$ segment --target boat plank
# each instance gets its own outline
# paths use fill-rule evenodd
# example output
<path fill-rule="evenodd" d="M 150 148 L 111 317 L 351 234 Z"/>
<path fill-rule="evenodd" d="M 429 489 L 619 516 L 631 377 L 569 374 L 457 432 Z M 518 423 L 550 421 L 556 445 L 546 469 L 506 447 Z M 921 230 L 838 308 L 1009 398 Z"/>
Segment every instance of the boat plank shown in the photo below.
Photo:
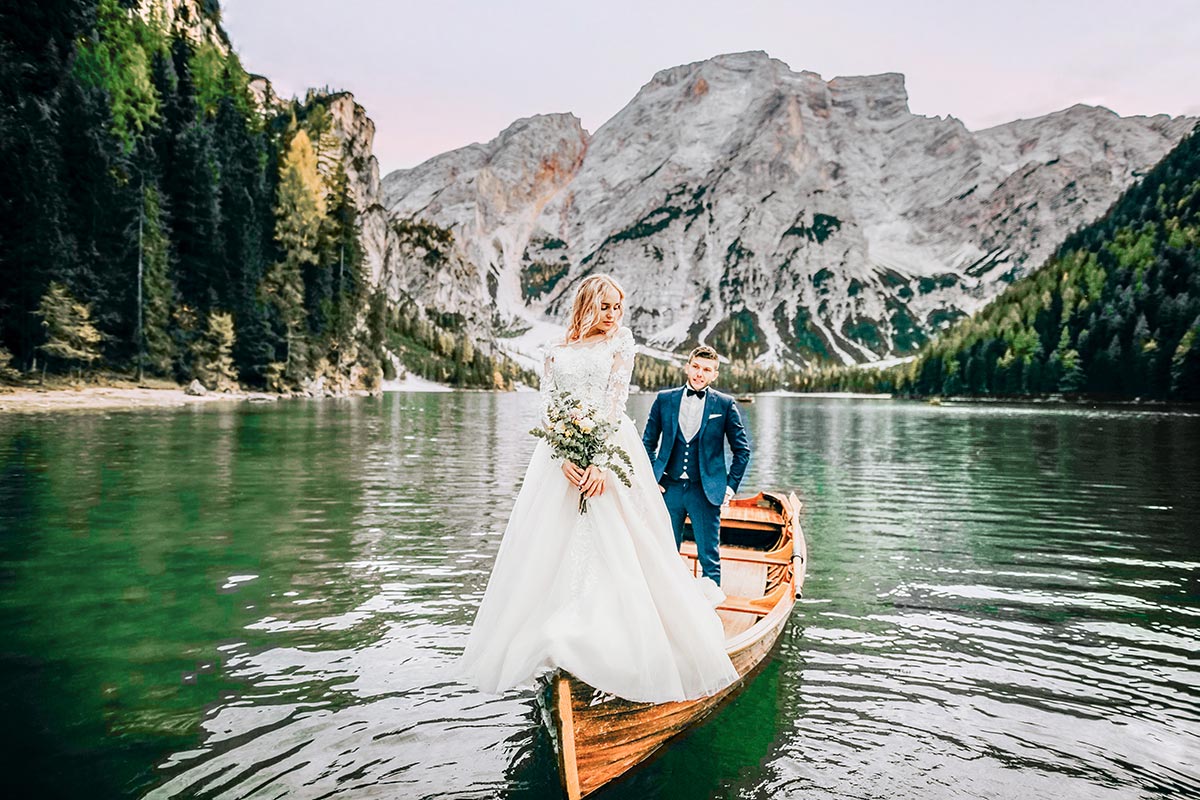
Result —
<path fill-rule="evenodd" d="M 580 800 L 582 793 L 578 771 L 577 746 L 573 716 L 574 704 L 572 697 L 571 683 L 565 676 L 559 676 L 555 682 L 556 706 L 559 710 L 558 722 L 561 732 L 561 746 L 560 771 L 564 786 L 569 800 Z"/>
<path fill-rule="evenodd" d="M 626 725 L 597 727 L 598 729 L 577 728 L 577 735 L 588 735 L 587 744 L 579 749 L 582 754 L 579 760 L 580 788 L 585 796 L 642 761 L 672 738 L 685 730 L 713 709 L 729 692 L 723 691 L 717 695 L 688 703 L 672 704 L 678 706 L 672 713 L 665 715 L 654 715 L 652 706 Z"/>

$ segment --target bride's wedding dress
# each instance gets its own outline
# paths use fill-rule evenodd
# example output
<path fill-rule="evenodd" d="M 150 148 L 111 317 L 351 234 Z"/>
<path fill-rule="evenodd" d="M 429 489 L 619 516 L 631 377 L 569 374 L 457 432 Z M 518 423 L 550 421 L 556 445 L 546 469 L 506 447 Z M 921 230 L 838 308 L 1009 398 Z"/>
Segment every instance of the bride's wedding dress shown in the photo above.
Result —
<path fill-rule="evenodd" d="M 560 667 L 601 691 L 634 701 L 661 702 L 696 698 L 716 693 L 738 677 L 725 651 L 723 629 L 717 613 L 676 551 L 670 520 L 638 432 L 625 411 L 634 357 L 632 332 L 622 327 L 611 337 L 596 343 L 554 346 L 547 355 L 542 396 L 561 389 L 599 409 L 617 425 L 616 443 L 629 454 L 633 463 L 630 488 L 609 473 L 603 495 L 589 499 L 587 513 L 578 513 L 579 490 L 568 482 L 545 441 L 538 440 L 458 669 L 461 675 L 476 687 L 492 693 L 531 684 L 538 674 Z"/>

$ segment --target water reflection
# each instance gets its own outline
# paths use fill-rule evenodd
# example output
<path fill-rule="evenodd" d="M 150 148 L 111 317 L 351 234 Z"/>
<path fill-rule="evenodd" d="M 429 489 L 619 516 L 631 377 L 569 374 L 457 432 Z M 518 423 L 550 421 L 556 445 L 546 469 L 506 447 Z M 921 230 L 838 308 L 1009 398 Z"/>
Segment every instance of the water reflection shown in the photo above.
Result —
<path fill-rule="evenodd" d="M 466 690 L 447 676 L 480 598 L 533 443 L 534 396 L 460 393 L 167 411 L 0 418 L 1 630 L 6 641 L 0 679 L 9 722 L 5 748 L 21 765 L 31 794 L 120 797 L 545 797 L 557 791 L 554 759 L 525 692 L 494 699 Z M 771 661 L 757 679 L 715 718 L 601 797 L 1176 797 L 1200 793 L 1200 774 L 1189 757 L 1200 739 L 1200 682 L 1193 676 L 1200 620 L 1195 520 L 1200 519 L 1200 418 L 1165 414 L 761 398 L 745 410 L 756 449 L 746 486 L 795 487 L 805 500 L 812 564 L 807 592 Z M 644 420 L 651 397 L 634 396 L 630 414 Z"/>

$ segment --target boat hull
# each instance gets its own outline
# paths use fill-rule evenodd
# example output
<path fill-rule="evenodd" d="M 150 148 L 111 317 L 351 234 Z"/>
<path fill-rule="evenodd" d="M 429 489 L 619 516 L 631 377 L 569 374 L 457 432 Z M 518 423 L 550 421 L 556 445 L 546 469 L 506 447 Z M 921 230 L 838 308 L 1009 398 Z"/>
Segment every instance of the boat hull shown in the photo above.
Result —
<path fill-rule="evenodd" d="M 541 702 L 554 742 L 562 785 L 569 800 L 583 798 L 645 761 L 671 739 L 703 720 L 724 702 L 732 698 L 766 662 L 791 613 L 803 581 L 808 556 L 798 522 L 799 503 L 793 495 L 782 500 L 785 518 L 781 526 L 790 556 L 782 560 L 787 572 L 773 587 L 769 597 L 731 600 L 728 613 L 750 614 L 756 622 L 727 639 L 727 652 L 740 678 L 714 695 L 689 701 L 658 703 L 638 703 L 607 695 L 565 672 L 555 672 L 543 684 Z M 779 570 L 782 565 L 771 560 L 771 569 Z M 771 605 L 751 605 L 769 600 Z"/>

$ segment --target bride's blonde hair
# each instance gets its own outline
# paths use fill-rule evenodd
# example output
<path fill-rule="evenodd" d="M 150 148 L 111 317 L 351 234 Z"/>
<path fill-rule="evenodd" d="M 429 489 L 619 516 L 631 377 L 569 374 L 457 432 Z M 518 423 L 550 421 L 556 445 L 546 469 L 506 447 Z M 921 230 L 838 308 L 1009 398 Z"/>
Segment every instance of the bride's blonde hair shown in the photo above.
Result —
<path fill-rule="evenodd" d="M 576 293 L 566 335 L 566 341 L 570 342 L 581 339 L 589 333 L 599 320 L 601 300 L 605 290 L 610 288 L 615 291 L 622 305 L 617 316 L 618 323 L 623 316 L 625 292 L 616 280 L 608 274 L 593 274 L 582 282 Z"/>

